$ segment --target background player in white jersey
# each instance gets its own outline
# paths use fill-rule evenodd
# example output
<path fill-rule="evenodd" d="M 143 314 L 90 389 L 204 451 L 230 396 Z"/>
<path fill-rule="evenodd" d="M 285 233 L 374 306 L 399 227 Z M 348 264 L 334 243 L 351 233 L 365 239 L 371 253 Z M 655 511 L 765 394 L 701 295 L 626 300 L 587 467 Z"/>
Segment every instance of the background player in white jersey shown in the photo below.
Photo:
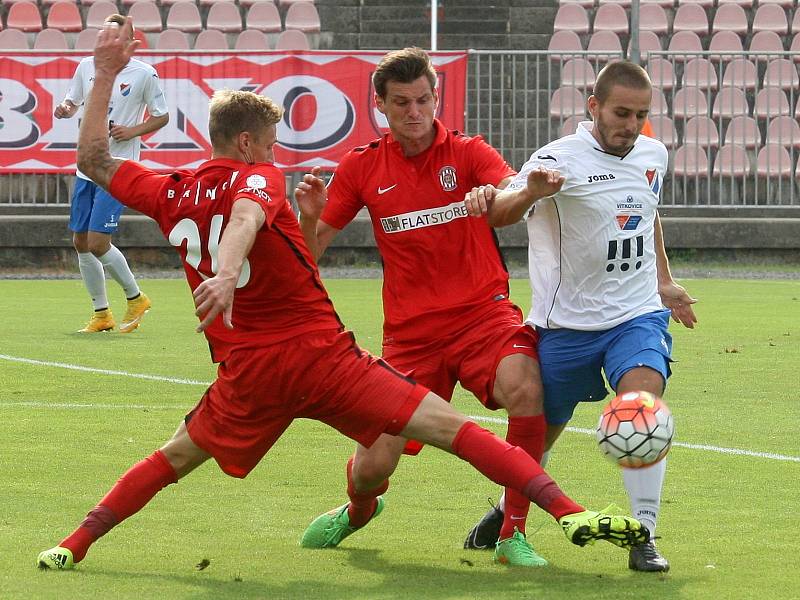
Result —
<path fill-rule="evenodd" d="M 529 236 L 529 267 L 534 302 L 527 322 L 536 326 L 540 336 L 539 354 L 545 393 L 545 414 L 548 422 L 547 449 L 551 447 L 565 427 L 579 401 L 599 401 L 607 395 L 603 374 L 617 394 L 640 389 L 662 396 L 670 371 L 671 337 L 667 330 L 670 316 L 690 329 L 695 325 L 694 299 L 672 279 L 656 205 L 669 158 L 663 143 L 640 135 L 651 104 L 651 84 L 645 70 L 631 62 L 616 62 L 601 70 L 588 104 L 593 121 L 581 123 L 576 134 L 559 139 L 534 152 L 513 182 L 502 192 L 490 186 L 476 188 L 465 198 L 471 215 L 488 214 L 490 224 L 499 228 L 526 219 Z M 623 469 L 623 476 L 634 514 L 654 532 L 666 466 L 665 460 L 644 469 Z M 670 565 L 651 542 L 632 548 L 628 566 L 634 570 L 667 571 Z M 498 509 L 492 509 L 470 534 L 491 539 L 496 528 Z"/>
<path fill-rule="evenodd" d="M 91 298 L 94 312 L 90 320 L 81 332 L 88 333 L 112 330 L 116 325 L 108 303 L 105 280 L 105 268 L 124 290 L 127 300 L 127 310 L 118 330 L 123 333 L 134 331 L 151 305 L 150 299 L 141 292 L 124 256 L 111 242 L 111 237 L 117 228 L 123 205 L 78 170 L 76 176 L 71 203 L 70 228 L 73 232 L 73 244 L 78 254 L 79 269 L 86 288 Z M 116 79 L 108 114 L 111 155 L 138 161 L 140 153 L 140 137 L 163 127 L 169 120 L 168 110 L 156 71 L 152 66 L 132 58 Z M 65 98 L 54 110 L 54 116 L 59 119 L 73 117 L 87 98 L 94 81 L 94 63 L 92 57 L 87 57 L 79 63 Z M 125 17 L 115 14 L 106 18 L 105 23 L 125 24 Z M 146 106 L 150 117 L 141 122 Z"/>

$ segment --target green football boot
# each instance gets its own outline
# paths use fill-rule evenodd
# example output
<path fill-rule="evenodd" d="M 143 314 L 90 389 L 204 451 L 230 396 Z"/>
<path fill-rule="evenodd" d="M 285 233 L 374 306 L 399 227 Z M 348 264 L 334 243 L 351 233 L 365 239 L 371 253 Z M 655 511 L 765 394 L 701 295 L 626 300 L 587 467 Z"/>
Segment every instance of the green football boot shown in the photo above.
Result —
<path fill-rule="evenodd" d="M 527 541 L 525 536 L 516 527 L 512 537 L 498 541 L 494 553 L 494 561 L 505 565 L 512 566 L 539 567 L 548 565 L 547 561 L 536 553 L 531 544 Z"/>
<path fill-rule="evenodd" d="M 300 546 L 307 548 L 325 548 L 336 547 L 347 537 L 362 527 L 354 527 L 350 525 L 348 511 L 349 503 L 318 516 L 308 527 L 301 538 Z M 385 503 L 382 496 L 378 496 L 376 509 L 368 522 L 379 516 L 383 509 Z"/>
<path fill-rule="evenodd" d="M 582 512 L 564 516 L 559 521 L 568 539 L 574 544 L 581 546 L 592 544 L 597 540 L 605 540 L 617 546 L 628 549 L 633 546 L 646 543 L 650 538 L 649 530 L 637 520 L 632 517 L 610 514 L 617 511 L 616 507 L 611 505 L 602 511 L 594 511 L 586 510 Z"/>

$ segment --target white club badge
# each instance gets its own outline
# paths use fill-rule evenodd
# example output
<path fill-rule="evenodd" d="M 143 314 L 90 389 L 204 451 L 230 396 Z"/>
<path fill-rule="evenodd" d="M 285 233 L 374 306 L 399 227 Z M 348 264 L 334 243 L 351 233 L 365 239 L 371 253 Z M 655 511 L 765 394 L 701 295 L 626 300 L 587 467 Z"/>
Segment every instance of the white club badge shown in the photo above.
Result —
<path fill-rule="evenodd" d="M 247 187 L 251 188 L 256 190 L 263 189 L 267 186 L 267 180 L 264 176 L 257 174 L 252 174 L 247 178 L 246 183 Z"/>

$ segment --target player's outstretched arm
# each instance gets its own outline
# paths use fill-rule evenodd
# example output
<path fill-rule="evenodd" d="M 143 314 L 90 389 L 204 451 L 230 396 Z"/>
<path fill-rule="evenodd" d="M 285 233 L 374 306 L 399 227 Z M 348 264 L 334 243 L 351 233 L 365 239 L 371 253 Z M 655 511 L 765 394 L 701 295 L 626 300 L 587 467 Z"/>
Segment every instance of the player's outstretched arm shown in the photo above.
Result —
<path fill-rule="evenodd" d="M 300 181 L 294 191 L 294 196 L 300 210 L 299 225 L 309 249 L 316 260 L 320 258 L 329 244 L 340 230 L 335 228 L 320 220 L 321 215 L 327 203 L 327 192 L 325 183 L 320 176 L 321 171 L 320 167 L 313 167 L 310 173 L 305 174 L 302 181 Z"/>
<path fill-rule="evenodd" d="M 258 231 L 263 225 L 266 219 L 263 208 L 252 200 L 243 198 L 236 201 L 232 208 L 229 222 L 224 231 L 218 250 L 218 270 L 215 276 L 203 282 L 194 290 L 193 295 L 196 308 L 195 315 L 201 318 L 201 322 L 196 329 L 197 333 L 205 330 L 214 320 L 222 312 L 224 326 L 232 330 L 232 311 L 235 289 L 245 260 L 251 249 Z"/>
<path fill-rule="evenodd" d="M 658 289 L 662 303 L 666 308 L 670 309 L 674 320 L 681 323 L 688 328 L 694 328 L 697 318 L 691 306 L 698 301 L 691 297 L 683 287 L 674 281 L 671 273 L 663 239 L 663 232 L 659 215 L 656 213 L 654 236 L 658 283 Z"/>
<path fill-rule="evenodd" d="M 79 133 L 77 157 L 79 169 L 97 184 L 107 190 L 114 175 L 119 167 L 124 161 L 112 158 L 109 152 L 107 114 L 111 93 L 116 75 L 122 70 L 129 61 L 139 43 L 132 38 L 132 25 L 129 18 L 122 27 L 115 23 L 105 23 L 98 36 L 94 52 L 95 78 L 93 89 L 86 103 L 84 114 Z"/>

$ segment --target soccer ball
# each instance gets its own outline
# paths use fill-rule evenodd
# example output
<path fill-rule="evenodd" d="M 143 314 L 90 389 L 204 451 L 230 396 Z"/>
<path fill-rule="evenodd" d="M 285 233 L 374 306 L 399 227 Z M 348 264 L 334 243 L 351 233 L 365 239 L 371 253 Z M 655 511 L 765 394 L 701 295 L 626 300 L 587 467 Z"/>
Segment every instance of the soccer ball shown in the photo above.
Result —
<path fill-rule="evenodd" d="M 611 460 L 624 467 L 637 468 L 648 466 L 657 462 L 664 458 L 670 449 L 674 432 L 674 424 L 672 415 L 666 404 L 658 397 L 646 391 L 626 392 L 617 396 L 605 407 L 598 424 L 596 436 L 601 451 Z"/>

